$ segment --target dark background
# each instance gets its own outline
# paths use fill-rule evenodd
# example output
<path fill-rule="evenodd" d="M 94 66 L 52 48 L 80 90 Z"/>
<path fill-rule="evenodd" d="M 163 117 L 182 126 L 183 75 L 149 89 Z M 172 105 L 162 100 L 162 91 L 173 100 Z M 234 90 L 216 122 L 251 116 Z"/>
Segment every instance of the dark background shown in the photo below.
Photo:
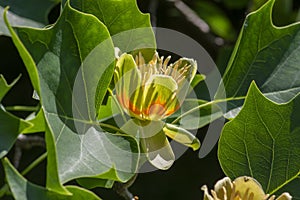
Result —
<path fill-rule="evenodd" d="M 203 32 L 188 19 L 187 16 L 177 9 L 173 1 L 161 0 L 138 0 L 138 5 L 142 12 L 151 12 L 151 19 L 154 26 L 168 28 L 176 30 L 189 36 L 197 41 L 206 49 L 217 64 L 221 72 L 223 73 L 240 29 L 247 14 L 261 5 L 265 0 L 243 0 L 239 1 L 233 0 L 189 0 L 183 1 L 200 17 L 211 27 L 218 27 L 215 23 L 220 16 L 224 18 L 230 23 L 230 27 L 227 31 L 214 29 L 207 33 Z M 167 200 L 171 199 L 176 200 L 197 200 L 202 199 L 202 195 L 201 186 L 205 184 L 212 188 L 215 182 L 224 176 L 218 162 L 217 155 L 217 147 L 215 147 L 208 156 L 202 159 L 198 159 L 198 153 L 191 150 L 186 151 L 184 155 L 178 159 L 170 170 L 164 171 L 156 171 L 139 175 L 130 190 L 133 194 L 138 196 L 142 200 Z M 19 74 L 23 74 L 19 81 L 7 95 L 2 102 L 4 106 L 17 105 L 36 105 L 37 101 L 33 100 L 31 96 L 33 90 L 25 68 L 19 56 L 17 51 L 9 37 L 0 36 L 0 71 L 9 83 L 15 79 Z M 279 26 L 286 25 L 297 20 L 300 16 L 298 10 L 300 6 L 300 0 L 277 0 L 275 6 L 273 17 L 275 25 Z M 20 163 L 19 170 L 23 169 L 42 153 L 46 150 L 40 147 L 35 147 L 23 151 L 23 155 Z M 45 180 L 46 162 L 45 161 L 25 176 L 32 182 L 41 185 L 45 185 Z M 120 199 L 113 190 L 109 189 L 96 188 L 92 190 L 105 200 L 116 200 Z M 59 4 L 49 13 L 49 23 L 54 23 L 59 14 Z M 202 142 L 205 135 L 207 127 L 199 130 L 197 135 Z M 4 182 L 4 177 L 2 165 L 0 165 L 0 188 Z M 7 157 L 13 160 L 14 149 L 13 148 Z M 14 114 L 24 117 L 29 113 L 19 112 Z M 201 85 L 196 90 L 202 90 Z M 3 199 L 11 199 L 9 196 Z"/>

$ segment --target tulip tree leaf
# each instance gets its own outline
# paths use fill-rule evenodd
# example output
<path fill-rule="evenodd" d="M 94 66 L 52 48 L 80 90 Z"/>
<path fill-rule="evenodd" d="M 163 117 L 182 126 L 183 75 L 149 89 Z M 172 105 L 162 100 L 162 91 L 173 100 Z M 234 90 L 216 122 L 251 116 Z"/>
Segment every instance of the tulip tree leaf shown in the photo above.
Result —
<path fill-rule="evenodd" d="M 120 108 L 116 99 L 113 99 L 116 97 L 109 96 L 107 101 L 106 104 L 107 105 L 101 105 L 100 108 L 98 119 L 100 120 L 104 120 L 109 118 L 115 115 L 120 114 L 121 111 L 119 110 L 122 108 Z"/>
<path fill-rule="evenodd" d="M 2 161 L 6 175 L 6 179 L 13 195 L 16 200 L 80 200 L 84 199 L 95 200 L 100 200 L 100 198 L 90 191 L 84 189 L 77 186 L 66 186 L 66 188 L 73 194 L 68 196 L 57 193 L 47 190 L 47 189 L 29 182 L 20 174 L 18 172 L 12 165 L 6 157 Z"/>
<path fill-rule="evenodd" d="M 224 96 L 225 92 L 227 97 L 237 97 L 245 95 L 252 80 L 256 82 L 261 91 L 265 94 L 272 100 L 278 103 L 287 102 L 300 92 L 300 55 L 300 23 L 293 24 L 288 26 L 279 28 L 274 26 L 271 19 L 273 5 L 276 0 L 269 0 L 263 7 L 247 16 L 239 37 L 223 78 L 224 85 L 226 91 L 219 90 L 216 96 Z M 228 106 L 230 109 L 240 106 L 242 102 L 240 101 Z"/>
<path fill-rule="evenodd" d="M 101 178 L 110 179 L 126 182 L 136 170 L 139 150 L 136 140 L 132 137 L 107 133 L 102 130 L 96 119 L 96 101 L 103 99 L 113 75 L 114 63 L 114 48 L 107 28 L 94 16 L 82 13 L 74 9 L 67 3 L 58 21 L 53 27 L 46 29 L 16 28 L 17 35 L 14 36 L 13 40 L 23 58 L 32 58 L 24 61 L 28 71 L 35 79 L 34 89 L 38 92 L 45 117 L 46 125 L 46 138 L 48 153 L 47 180 L 47 188 L 67 194 L 60 184 L 76 178 L 94 176 Z M 33 59 L 36 65 L 35 70 L 31 70 L 33 65 L 31 61 Z M 34 77 L 36 72 L 39 77 Z M 108 174 L 109 170 L 114 172 Z M 23 44 L 28 50 L 23 48 Z"/>
<path fill-rule="evenodd" d="M 13 145 L 17 138 L 20 133 L 21 133 L 28 128 L 31 127 L 31 124 L 7 112 L 1 107 L 0 108 L 0 122 L 1 120 L 0 127 L 0 158 L 1 158 L 6 155 Z"/>
<path fill-rule="evenodd" d="M 11 84 L 8 84 L 2 74 L 0 74 L 0 101 L 1 101 L 8 91 L 12 88 L 15 83 L 19 80 L 20 76 L 14 80 Z"/>
<path fill-rule="evenodd" d="M 231 121 L 224 126 L 219 142 L 219 150 L 218 155 L 221 166 L 226 175 L 233 179 L 239 176 L 248 175 L 258 180 L 261 184 L 266 193 L 273 193 L 299 176 L 300 172 L 300 126 L 299 122 L 300 114 L 300 97 L 299 95 L 287 104 L 278 104 L 271 101 L 264 96 L 258 89 L 256 85 L 252 83 L 249 90 L 243 107 L 239 114 Z"/>
<path fill-rule="evenodd" d="M 154 53 L 155 45 L 156 47 L 155 41 L 154 34 L 151 27 L 150 19 L 150 15 L 141 13 L 138 8 L 136 1 L 130 0 L 111 0 L 107 1 L 101 0 L 71 0 L 71 5 L 77 9 L 83 12 L 88 13 L 95 15 L 98 19 L 106 25 L 110 33 L 113 37 L 114 45 L 124 52 L 130 52 L 136 49 L 142 49 L 143 55 L 147 61 L 151 60 Z"/>
<path fill-rule="evenodd" d="M 89 178 L 80 178 L 76 180 L 78 184 L 79 184 L 85 188 L 90 189 L 92 189 L 97 187 L 112 188 L 114 183 L 114 181 L 112 180 L 102 179 L 95 177 L 91 177 Z"/>
<path fill-rule="evenodd" d="M 205 80 L 206 76 L 202 74 L 196 74 L 194 78 L 192 80 L 190 84 L 191 88 L 190 90 L 196 87 L 200 82 Z"/>
<path fill-rule="evenodd" d="M 20 0 L 1 0 L 0 3 L 0 35 L 3 35 L 10 36 L 10 34 L 6 26 L 2 17 L 3 16 L 4 8 L 7 6 L 9 6 L 8 18 L 13 26 L 18 26 L 39 27 L 43 27 L 49 23 L 48 20 L 48 15 L 53 7 L 59 3 L 61 1 L 57 0 L 27 0 L 25 4 L 24 5 L 24 1 Z"/>
<path fill-rule="evenodd" d="M 13 145 L 16 140 L 18 136 L 18 135 L 31 126 L 31 124 L 7 112 L 0 104 L 0 154 L 0 158 L 1 158 L 6 155 Z M 13 86 L 18 80 L 19 78 L 15 79 L 11 84 L 8 84 L 2 75 L 0 75 L 0 102 L 5 95 Z"/>
<path fill-rule="evenodd" d="M 27 116 L 26 121 L 32 124 L 32 127 L 23 132 L 23 134 L 27 134 L 41 132 L 45 132 L 45 121 L 44 114 L 42 109 L 41 109 L 36 113 L 34 113 L 32 118 L 28 119 L 28 117 Z"/>

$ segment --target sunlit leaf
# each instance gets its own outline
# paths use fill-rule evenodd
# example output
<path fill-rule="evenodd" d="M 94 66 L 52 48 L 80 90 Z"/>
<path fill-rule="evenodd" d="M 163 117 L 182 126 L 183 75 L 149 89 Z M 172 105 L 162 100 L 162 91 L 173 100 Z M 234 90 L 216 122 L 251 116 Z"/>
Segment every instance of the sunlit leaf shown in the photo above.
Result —
<path fill-rule="evenodd" d="M 38 92 L 46 121 L 46 138 L 48 154 L 47 179 L 47 187 L 55 191 L 66 193 L 60 184 L 76 178 L 82 177 L 106 175 L 109 170 L 115 171 L 112 178 L 123 182 L 128 180 L 136 170 L 139 149 L 134 138 L 123 135 L 114 135 L 103 131 L 96 120 L 96 101 L 101 103 L 112 78 L 114 66 L 114 48 L 108 31 L 104 25 L 94 16 L 82 13 L 72 8 L 67 4 L 57 23 L 52 28 L 46 29 L 16 28 L 18 36 L 14 35 L 13 39 L 24 61 L 29 73 L 34 79 L 34 89 Z M 23 46 L 27 48 L 28 52 Z"/>
<path fill-rule="evenodd" d="M 138 8 L 135 0 L 111 0 L 107 1 L 101 0 L 71 0 L 71 5 L 77 9 L 81 11 L 95 15 L 99 20 L 105 24 L 113 38 L 114 45 L 119 48 L 123 52 L 130 52 L 137 49 L 142 51 L 147 62 L 152 58 L 156 44 L 155 43 L 154 34 L 151 27 L 150 19 L 150 15 L 141 13 Z"/>
<path fill-rule="evenodd" d="M 299 122 L 300 116 L 300 96 L 298 96 L 288 103 L 284 104 L 277 104 L 264 97 L 253 82 L 250 88 L 244 105 L 241 111 L 233 120 L 226 124 L 222 132 L 219 144 L 219 150 L 218 155 L 221 166 L 227 176 L 234 178 L 245 175 L 253 177 L 259 181 L 266 193 L 273 193 L 299 176 L 300 168 L 300 126 Z"/>

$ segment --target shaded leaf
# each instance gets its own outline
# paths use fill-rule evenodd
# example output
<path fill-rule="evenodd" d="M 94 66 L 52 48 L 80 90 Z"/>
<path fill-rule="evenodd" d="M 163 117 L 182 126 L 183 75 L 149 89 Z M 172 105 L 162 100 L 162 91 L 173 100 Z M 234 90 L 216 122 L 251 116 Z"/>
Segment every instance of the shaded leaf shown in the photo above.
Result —
<path fill-rule="evenodd" d="M 47 189 L 29 182 L 23 177 L 21 175 L 11 164 L 7 158 L 2 160 L 2 161 L 6 175 L 6 178 L 10 188 L 13 195 L 16 200 L 80 200 L 84 199 L 93 200 L 100 200 L 100 198 L 90 191 L 84 189 L 77 186 L 65 186 L 72 194 L 68 196 L 56 193 Z"/>
<path fill-rule="evenodd" d="M 274 27 L 271 20 L 271 14 L 274 0 L 269 0 L 263 7 L 247 16 L 234 51 L 232 55 L 223 78 L 225 89 L 227 91 L 218 90 L 216 98 L 224 96 L 233 97 L 245 96 L 245 95 L 252 80 L 255 80 L 258 86 L 264 94 L 268 94 L 268 97 L 278 103 L 287 102 L 300 92 L 300 57 L 298 56 L 300 52 L 300 23 L 281 28 Z M 229 109 L 237 107 L 241 105 L 242 101 L 229 105 Z"/>
<path fill-rule="evenodd" d="M 32 84 L 39 96 L 40 92 L 40 86 L 38 80 L 38 76 L 36 66 L 34 61 L 29 53 L 18 37 L 9 23 L 7 18 L 7 14 L 8 10 L 6 9 L 4 12 L 3 17 L 6 25 L 12 37 L 12 39 L 25 65 L 28 72 L 29 72 L 29 76 Z"/>
<path fill-rule="evenodd" d="M 90 189 L 92 189 L 97 187 L 112 188 L 114 183 L 114 181 L 112 180 L 103 179 L 94 177 L 89 177 L 91 178 L 80 178 L 75 180 L 79 183 L 77 184 L 79 184 L 85 188 Z"/>
<path fill-rule="evenodd" d="M 25 4 L 24 5 L 24 1 L 20 0 L 3 0 L 1 1 L 0 2 L 0 16 L 3 16 L 4 8 L 7 6 L 11 7 L 10 8 L 8 14 L 8 18 L 13 26 L 18 26 L 39 27 L 43 27 L 48 24 L 48 15 L 53 7 L 59 3 L 61 1 L 57 0 L 27 0 Z M 0 35 L 3 35 L 10 36 L 10 33 L 5 25 L 4 21 L 2 17 L 0 17 Z"/>
<path fill-rule="evenodd" d="M 11 148 L 15 142 L 19 134 L 23 132 L 30 127 L 31 127 L 31 124 L 26 122 L 23 120 L 9 113 L 3 108 L 1 104 L 0 105 L 0 154 L 0 158 L 1 158 L 6 155 Z M 0 75 L 0 102 L 5 95 L 18 80 L 19 78 L 15 79 L 11 84 L 8 84 L 2 75 Z"/>
<path fill-rule="evenodd" d="M 191 88 L 190 86 L 189 92 L 191 92 L 191 90 L 195 88 L 199 83 L 205 80 L 206 76 L 202 74 L 196 74 L 194 78 L 192 80 L 190 84 Z"/>
<path fill-rule="evenodd" d="M 199 2 L 197 3 L 196 4 L 195 9 L 198 14 L 201 18 L 207 22 L 213 33 L 227 40 L 233 40 L 236 38 L 236 34 L 229 18 L 224 11 L 214 4 L 210 2 Z M 237 2 L 241 2 L 241 0 L 239 1 L 234 1 Z"/>
<path fill-rule="evenodd" d="M 0 106 L 0 122 L 1 120 L 0 127 L 0 158 L 1 158 L 6 155 L 11 148 L 15 142 L 19 134 L 21 133 L 28 128 L 31 127 L 31 124 L 7 112 Z"/>
<path fill-rule="evenodd" d="M 277 104 L 269 100 L 258 90 L 257 86 L 253 83 L 250 88 L 244 105 L 241 111 L 233 120 L 226 124 L 222 132 L 219 142 L 219 150 L 218 155 L 221 166 L 227 176 L 234 178 L 239 176 L 248 175 L 258 180 L 261 184 L 266 193 L 273 193 L 296 178 L 299 174 L 300 168 L 300 126 L 299 122 L 300 114 L 300 96 L 285 104 Z"/>

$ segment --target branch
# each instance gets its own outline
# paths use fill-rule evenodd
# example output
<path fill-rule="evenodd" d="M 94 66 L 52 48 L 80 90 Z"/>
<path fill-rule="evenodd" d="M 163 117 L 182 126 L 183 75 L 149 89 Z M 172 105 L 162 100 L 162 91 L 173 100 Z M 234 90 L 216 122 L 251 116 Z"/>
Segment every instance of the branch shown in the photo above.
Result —
<path fill-rule="evenodd" d="M 115 182 L 113 186 L 113 189 L 115 192 L 126 200 L 136 200 L 140 199 L 138 197 L 133 195 L 128 189 L 135 181 L 137 176 L 137 174 L 135 174 L 129 181 L 125 183 Z"/>
<path fill-rule="evenodd" d="M 180 0 L 167 0 L 174 3 L 174 5 L 177 9 L 179 11 L 186 17 L 187 21 L 188 21 L 191 23 L 207 36 L 207 38 L 215 44 L 215 45 L 220 46 L 224 44 L 224 40 L 222 38 L 218 37 L 216 37 L 212 34 L 211 34 L 209 25 L 202 19 L 199 17 L 197 13 L 182 1 Z"/>
<path fill-rule="evenodd" d="M 159 4 L 158 0 L 151 0 L 149 4 L 149 11 L 151 19 L 151 23 L 152 27 L 157 27 L 157 14 L 158 4 Z"/>
<path fill-rule="evenodd" d="M 41 147 L 46 148 L 46 146 L 44 138 L 39 136 L 29 136 L 20 134 L 17 139 L 15 146 L 15 150 L 13 162 L 15 168 L 18 168 L 22 155 L 22 150 L 27 150 L 37 146 Z"/>

